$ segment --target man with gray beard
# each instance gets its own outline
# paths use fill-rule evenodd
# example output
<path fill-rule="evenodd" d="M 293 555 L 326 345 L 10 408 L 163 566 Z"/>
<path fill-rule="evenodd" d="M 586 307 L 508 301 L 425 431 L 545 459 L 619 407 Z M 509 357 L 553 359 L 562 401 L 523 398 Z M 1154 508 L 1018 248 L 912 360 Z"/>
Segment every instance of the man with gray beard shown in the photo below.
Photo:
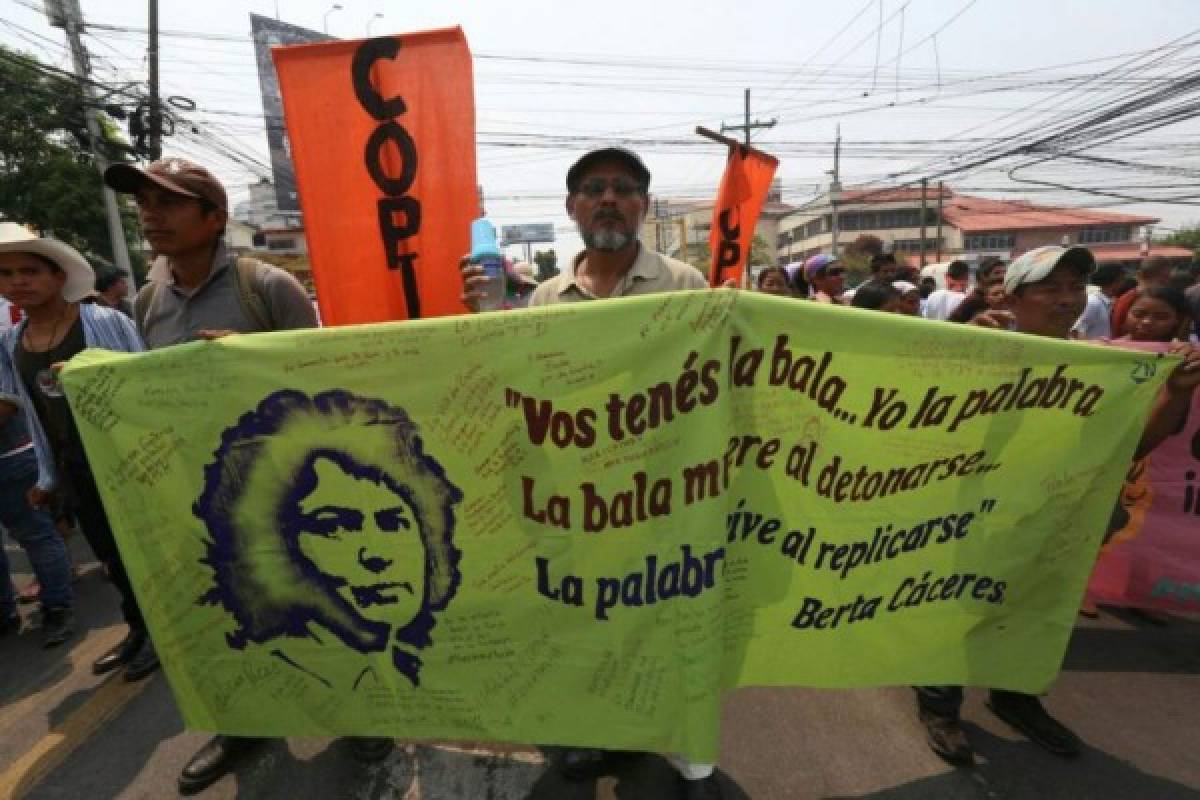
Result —
<path fill-rule="evenodd" d="M 649 171 L 635 152 L 613 146 L 586 153 L 568 170 L 566 208 L 577 227 L 586 247 L 562 273 L 538 285 L 530 301 L 529 307 L 694 289 L 708 288 L 702 272 L 686 263 L 647 249 L 637 238 L 648 208 Z M 678 755 L 665 756 L 680 773 L 683 793 L 687 800 L 719 800 L 723 793 L 713 765 L 691 762 Z M 570 779 L 585 780 L 612 772 L 619 754 L 593 749 L 567 749 L 560 760 L 563 773 Z M 464 304 L 475 311 L 483 294 L 480 289 L 488 279 L 481 268 L 464 260 L 461 266 Z"/>
<path fill-rule="evenodd" d="M 650 174 L 638 156 L 626 149 L 613 147 L 585 153 L 568 171 L 566 209 L 578 228 L 586 249 L 575 258 L 570 268 L 540 285 L 534 294 L 529 306 L 655 293 L 666 291 L 706 288 L 707 283 L 703 275 L 690 265 L 650 250 L 638 242 L 638 233 L 647 211 Z"/>
<path fill-rule="evenodd" d="M 576 224 L 586 248 L 576 256 L 569 268 L 539 285 L 529 303 L 529 307 L 708 287 L 705 277 L 691 265 L 650 250 L 639 242 L 638 233 L 648 208 L 649 171 L 637 155 L 623 148 L 611 147 L 591 151 L 579 159 L 568 171 L 566 209 Z M 463 263 L 464 290 L 463 301 L 473 310 L 477 310 L 480 294 L 477 290 L 487 281 L 480 267 Z"/>

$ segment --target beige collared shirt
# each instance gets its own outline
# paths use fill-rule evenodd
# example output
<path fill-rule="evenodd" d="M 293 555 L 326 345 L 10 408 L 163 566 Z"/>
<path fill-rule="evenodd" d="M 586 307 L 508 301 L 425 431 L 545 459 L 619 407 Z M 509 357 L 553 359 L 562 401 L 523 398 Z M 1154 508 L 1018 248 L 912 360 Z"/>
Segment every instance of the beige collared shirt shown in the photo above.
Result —
<path fill-rule="evenodd" d="M 621 279 L 608 297 L 612 298 L 642 295 L 671 291 L 708 288 L 707 281 L 701 272 L 689 264 L 650 250 L 639 242 L 639 253 L 630 269 Z M 587 253 L 579 253 L 570 268 L 539 285 L 529 303 L 530 307 L 589 300 L 601 299 L 584 289 L 577 281 L 576 271 Z"/>

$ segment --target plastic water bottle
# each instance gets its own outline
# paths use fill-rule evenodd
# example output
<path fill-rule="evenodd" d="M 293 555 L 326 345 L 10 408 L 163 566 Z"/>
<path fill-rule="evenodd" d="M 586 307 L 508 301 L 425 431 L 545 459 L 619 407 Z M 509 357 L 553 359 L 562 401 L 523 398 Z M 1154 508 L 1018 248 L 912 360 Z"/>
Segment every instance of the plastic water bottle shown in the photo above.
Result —
<path fill-rule="evenodd" d="M 471 262 L 482 267 L 489 282 L 482 288 L 483 296 L 479 302 L 479 310 L 486 312 L 503 309 L 506 292 L 506 278 L 503 257 L 497 244 L 495 228 L 488 219 L 482 217 L 473 221 L 471 227 Z"/>

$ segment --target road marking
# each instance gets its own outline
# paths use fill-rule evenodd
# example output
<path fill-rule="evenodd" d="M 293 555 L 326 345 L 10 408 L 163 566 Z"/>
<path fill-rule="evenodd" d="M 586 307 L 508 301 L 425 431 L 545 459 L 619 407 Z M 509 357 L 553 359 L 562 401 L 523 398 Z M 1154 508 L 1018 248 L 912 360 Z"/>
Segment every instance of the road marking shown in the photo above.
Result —
<path fill-rule="evenodd" d="M 402 800 L 421 800 L 422 795 L 421 788 L 421 780 L 420 759 L 414 759 L 413 764 L 413 778 L 409 788 Z"/>
<path fill-rule="evenodd" d="M 440 750 L 449 753 L 457 753 L 485 757 L 502 758 L 520 763 L 533 764 L 541 764 L 546 762 L 539 748 L 527 745 L 500 743 L 422 741 L 413 741 L 436 750 Z M 403 743 L 402 739 L 397 743 Z"/>
<path fill-rule="evenodd" d="M 8 730 L 21 718 L 40 706 L 55 707 L 65 698 L 83 688 L 68 679 L 84 666 L 90 673 L 91 663 L 117 644 L 124 635 L 117 632 L 124 629 L 122 625 L 104 631 L 96 630 L 88 631 L 85 639 L 67 653 L 63 679 L 44 691 L 33 691 L 29 685 L 17 688 L 12 694 L 28 693 L 25 698 L 6 707 L 0 717 L 0 730 Z M 30 683 L 37 684 L 38 677 Z"/>
<path fill-rule="evenodd" d="M 37 742 L 0 775 L 0 800 L 18 800 L 34 788 L 51 772 L 63 763 L 79 746 L 85 742 L 102 726 L 114 717 L 152 682 L 152 678 L 134 682 L 126 681 L 118 674 L 105 681 L 79 708 Z"/>

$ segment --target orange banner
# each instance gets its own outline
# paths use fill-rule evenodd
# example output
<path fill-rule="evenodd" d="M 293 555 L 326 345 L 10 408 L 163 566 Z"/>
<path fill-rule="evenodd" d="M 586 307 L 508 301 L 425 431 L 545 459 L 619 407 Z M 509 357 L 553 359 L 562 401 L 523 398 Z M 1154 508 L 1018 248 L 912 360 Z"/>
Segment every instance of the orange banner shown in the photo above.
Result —
<path fill-rule="evenodd" d="M 712 264 L 710 272 L 710 285 L 716 287 L 733 278 L 740 284 L 749 256 L 757 222 L 779 162 L 776 158 L 740 144 L 730 146 L 726 167 L 717 196 L 710 237 Z"/>
<path fill-rule="evenodd" d="M 474 98 L 471 55 L 460 27 L 356 41 L 338 41 L 273 49 L 315 283 L 323 324 L 337 325 L 440 316 L 464 312 L 457 261 L 469 250 L 469 225 L 479 214 L 475 154 Z"/>

